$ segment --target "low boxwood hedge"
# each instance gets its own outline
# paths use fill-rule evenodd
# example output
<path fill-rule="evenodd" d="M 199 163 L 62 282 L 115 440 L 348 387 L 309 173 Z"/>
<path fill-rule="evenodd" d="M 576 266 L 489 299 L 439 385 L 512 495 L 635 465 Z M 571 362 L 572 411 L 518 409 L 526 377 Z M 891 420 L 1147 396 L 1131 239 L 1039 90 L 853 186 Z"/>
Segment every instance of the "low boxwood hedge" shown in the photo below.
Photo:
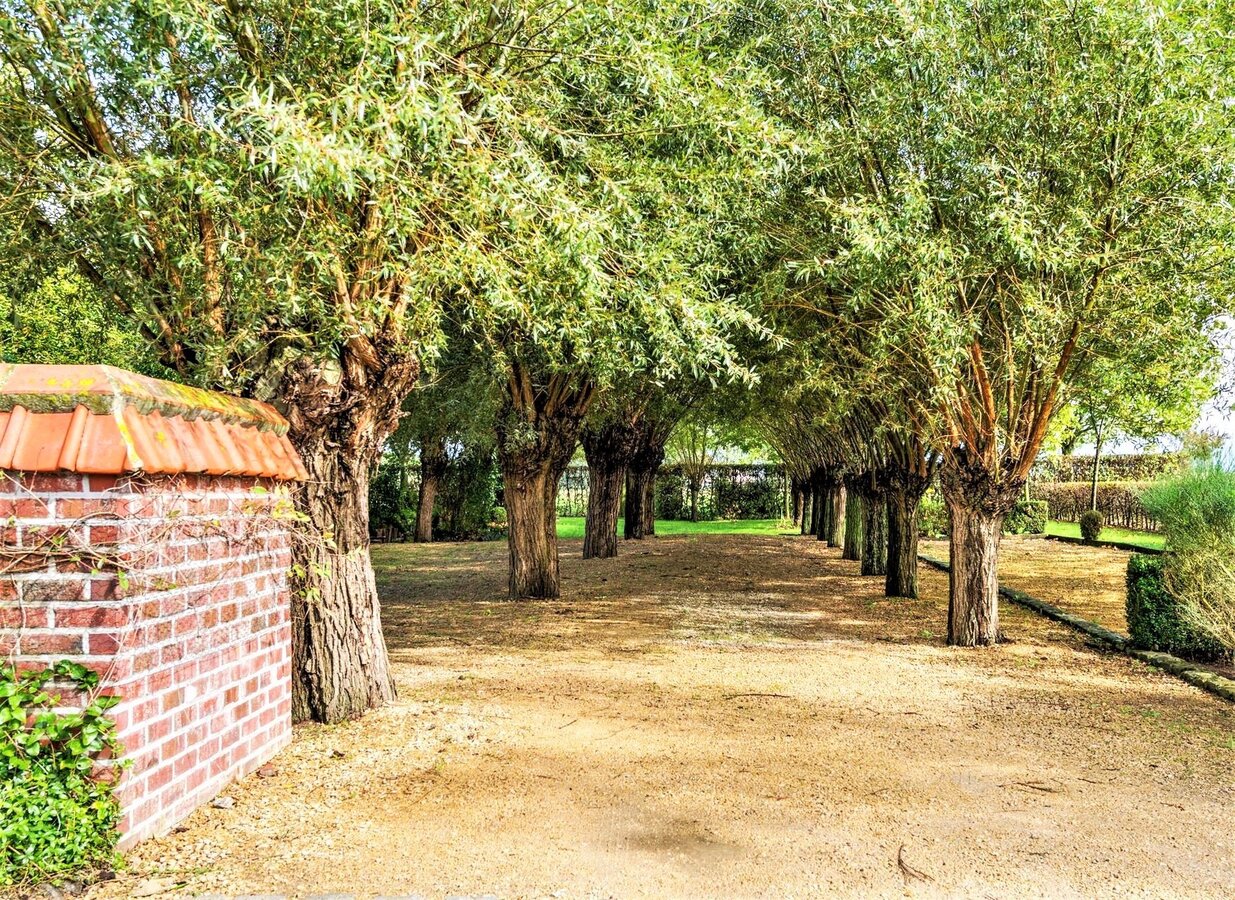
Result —
<path fill-rule="evenodd" d="M 1163 575 L 1164 555 L 1133 554 L 1128 561 L 1126 611 L 1129 633 L 1134 645 L 1142 649 L 1164 652 L 1196 659 L 1215 659 L 1227 657 L 1228 653 L 1220 644 L 1199 632 L 1184 618 L 1180 604 L 1166 590 Z"/>

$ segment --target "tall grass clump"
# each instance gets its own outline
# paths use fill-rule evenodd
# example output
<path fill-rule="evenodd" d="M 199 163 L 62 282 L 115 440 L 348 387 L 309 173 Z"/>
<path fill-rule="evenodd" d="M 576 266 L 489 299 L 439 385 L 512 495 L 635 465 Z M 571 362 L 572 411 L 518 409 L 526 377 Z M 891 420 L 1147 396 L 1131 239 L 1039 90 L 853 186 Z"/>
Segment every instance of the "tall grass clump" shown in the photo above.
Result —
<path fill-rule="evenodd" d="M 1143 496 L 1144 507 L 1161 523 L 1166 539 L 1167 555 L 1163 562 L 1164 586 L 1179 604 L 1180 613 L 1191 626 L 1229 650 L 1235 649 L 1235 472 L 1229 462 L 1207 462 L 1149 488 Z"/>

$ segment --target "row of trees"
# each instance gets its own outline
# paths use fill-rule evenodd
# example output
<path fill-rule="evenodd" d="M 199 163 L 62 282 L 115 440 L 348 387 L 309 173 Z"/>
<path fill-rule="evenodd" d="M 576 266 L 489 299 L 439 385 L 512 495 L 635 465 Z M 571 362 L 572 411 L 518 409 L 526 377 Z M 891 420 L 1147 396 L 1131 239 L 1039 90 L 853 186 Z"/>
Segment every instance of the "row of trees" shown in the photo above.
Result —
<path fill-rule="evenodd" d="M 311 477 L 297 502 L 319 539 L 298 546 L 294 568 L 295 715 L 329 722 L 358 714 L 393 695 L 368 550 L 368 481 L 406 410 L 431 505 L 435 471 L 480 421 L 496 447 L 508 516 L 512 597 L 555 597 L 559 590 L 554 514 L 558 478 L 581 442 L 592 478 L 585 556 L 613 555 L 622 494 L 627 538 L 653 532 L 652 486 L 676 423 L 709 405 L 756 423 L 815 498 L 815 516 L 841 544 L 864 529 L 863 568 L 886 568 L 889 593 L 913 596 L 916 502 L 936 470 L 953 518 L 950 641 L 970 646 L 998 637 L 994 567 L 1000 527 L 1059 411 L 1086 386 L 1151 363 L 1161 384 L 1203 373 L 1211 358 L 1210 326 L 1229 305 L 1232 145 L 1229 10 L 1216 0 L 1179 0 L 1153 13 L 1132 0 L 1109 3 L 818 2 L 400 3 L 387 0 L 109 3 L 3 0 L 0 5 L 1 266 L 10 296 L 30 292 L 51 267 L 73 267 L 98 301 L 131 320 L 164 368 L 183 380 L 272 401 L 284 411 Z"/>

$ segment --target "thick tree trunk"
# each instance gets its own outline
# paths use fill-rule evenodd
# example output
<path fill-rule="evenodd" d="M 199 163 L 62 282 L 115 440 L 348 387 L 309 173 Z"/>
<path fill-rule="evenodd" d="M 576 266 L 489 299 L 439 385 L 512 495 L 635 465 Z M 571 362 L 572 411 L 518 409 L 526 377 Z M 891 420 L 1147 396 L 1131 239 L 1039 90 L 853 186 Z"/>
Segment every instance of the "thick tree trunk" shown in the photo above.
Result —
<path fill-rule="evenodd" d="M 626 497 L 624 513 L 624 538 L 637 540 L 655 534 L 655 478 L 665 458 L 665 445 L 648 432 L 646 422 L 632 456 L 626 482 Z"/>
<path fill-rule="evenodd" d="M 645 486 L 646 473 L 632 470 L 627 471 L 625 486 L 625 497 L 623 519 L 623 537 L 628 540 L 638 540 L 644 538 L 644 526 L 643 503 L 646 495 Z"/>
<path fill-rule="evenodd" d="M 823 473 L 817 471 L 812 477 L 812 534 L 819 540 L 824 540 L 827 526 L 827 512 L 829 505 L 829 484 Z"/>
<path fill-rule="evenodd" d="M 445 439 L 421 442 L 421 477 L 418 500 L 416 527 L 414 541 L 424 543 L 431 542 L 433 538 L 433 516 L 436 496 L 441 479 L 445 472 L 447 463 Z"/>
<path fill-rule="evenodd" d="M 997 483 L 982 469 L 965 470 L 946 466 L 940 472 L 940 483 L 950 514 L 950 580 L 948 641 L 950 645 L 971 647 L 993 645 L 999 640 L 997 560 L 1003 524 L 1023 485 L 1019 482 Z"/>
<path fill-rule="evenodd" d="M 589 492 L 583 550 L 583 559 L 613 557 L 617 555 L 617 521 L 620 515 L 622 494 L 625 477 L 625 466 L 619 465 L 593 466 L 589 463 Z"/>
<path fill-rule="evenodd" d="M 700 489 L 700 485 L 693 480 L 689 483 L 690 503 L 690 522 L 699 522 L 698 513 L 698 505 Z"/>
<path fill-rule="evenodd" d="M 644 536 L 655 536 L 655 484 L 660 465 L 658 461 L 656 466 L 648 473 L 643 485 L 644 495 L 642 503 L 643 529 Z"/>
<path fill-rule="evenodd" d="M 827 539 L 829 547 L 839 547 L 843 545 L 846 518 L 847 500 L 847 492 L 843 484 L 838 483 L 835 487 L 833 493 L 829 532 Z"/>
<path fill-rule="evenodd" d="M 567 373 L 553 373 L 540 382 L 516 360 L 511 363 L 509 390 L 496 424 L 498 454 L 503 482 L 503 492 L 508 518 L 508 545 L 510 560 L 508 586 L 511 599 L 554 598 L 560 596 L 560 585 L 556 521 L 556 503 L 560 480 L 576 448 L 585 415 L 594 392 L 590 381 Z"/>
<path fill-rule="evenodd" d="M 825 480 L 820 491 L 821 497 L 819 526 L 817 530 L 816 536 L 819 541 L 827 541 L 831 534 L 833 526 L 833 519 L 835 508 L 835 499 L 836 484 L 830 480 Z"/>
<path fill-rule="evenodd" d="M 582 441 L 589 470 L 589 491 L 583 550 L 583 559 L 613 557 L 617 555 L 617 521 L 621 513 L 622 495 L 630 459 L 634 448 L 635 431 L 632 426 L 619 423 L 583 430 Z"/>
<path fill-rule="evenodd" d="M 850 487 L 846 491 L 847 498 L 844 521 L 844 530 L 842 554 L 843 559 L 857 561 L 861 559 L 862 552 L 863 534 L 862 528 L 864 513 L 862 501 L 860 495 Z"/>
<path fill-rule="evenodd" d="M 950 546 L 950 593 L 948 631 L 949 645 L 969 647 L 995 644 L 999 636 L 997 564 L 999 544 L 1005 515 L 949 502 L 951 515 Z"/>
<path fill-rule="evenodd" d="M 433 542 L 433 513 L 438 485 L 438 474 L 426 472 L 423 466 L 418 496 L 417 516 L 414 541 L 420 543 Z"/>
<path fill-rule="evenodd" d="M 552 599 L 560 596 L 560 579 L 556 527 L 556 501 L 559 473 L 545 460 L 538 467 L 533 461 L 517 467 L 503 465 L 504 490 L 509 527 L 508 540 L 510 563 L 508 586 L 510 596 L 515 599 Z"/>
<path fill-rule="evenodd" d="M 863 493 L 863 540 L 861 566 L 861 574 L 865 576 L 886 576 L 888 543 L 886 502 L 882 489 L 868 490 Z"/>
<path fill-rule="evenodd" d="M 885 595 L 889 597 L 918 598 L 918 542 L 919 532 L 918 511 L 921 495 L 912 486 L 894 485 L 887 496 L 888 548 L 887 569 L 885 583 Z"/>
<path fill-rule="evenodd" d="M 296 508 L 304 517 L 305 537 L 292 543 L 291 591 L 293 719 L 332 723 L 354 718 L 396 696 L 381 625 L 380 606 L 370 561 L 368 490 L 370 473 L 380 457 L 386 439 L 397 423 L 402 402 L 414 387 L 419 370 L 415 356 L 384 352 L 379 371 L 358 366 L 345 354 L 343 375 L 303 361 L 287 370 L 279 394 L 290 424 L 289 434 L 308 471 L 309 478 L 295 493 Z"/>
<path fill-rule="evenodd" d="M 801 521 L 803 510 L 803 491 L 801 483 L 796 478 L 792 480 L 791 492 L 792 502 L 792 523 L 797 526 Z"/>
<path fill-rule="evenodd" d="M 814 504 L 813 494 L 808 482 L 803 486 L 802 493 L 803 502 L 800 523 L 800 533 L 805 536 L 812 533 L 812 520 Z"/>

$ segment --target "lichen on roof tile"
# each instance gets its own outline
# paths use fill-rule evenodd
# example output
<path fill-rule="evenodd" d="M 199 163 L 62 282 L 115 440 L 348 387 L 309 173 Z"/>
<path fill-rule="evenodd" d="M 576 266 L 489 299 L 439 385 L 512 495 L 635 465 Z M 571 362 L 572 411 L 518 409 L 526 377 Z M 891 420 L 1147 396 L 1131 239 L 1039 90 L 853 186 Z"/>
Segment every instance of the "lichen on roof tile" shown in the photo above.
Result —
<path fill-rule="evenodd" d="M 155 379 L 107 366 L 61 366 L 0 364 L 0 468 L 39 472 L 62 470 L 116 475 L 123 472 L 235 474 L 302 480 L 308 475 L 287 436 L 288 422 L 268 404 Z"/>

